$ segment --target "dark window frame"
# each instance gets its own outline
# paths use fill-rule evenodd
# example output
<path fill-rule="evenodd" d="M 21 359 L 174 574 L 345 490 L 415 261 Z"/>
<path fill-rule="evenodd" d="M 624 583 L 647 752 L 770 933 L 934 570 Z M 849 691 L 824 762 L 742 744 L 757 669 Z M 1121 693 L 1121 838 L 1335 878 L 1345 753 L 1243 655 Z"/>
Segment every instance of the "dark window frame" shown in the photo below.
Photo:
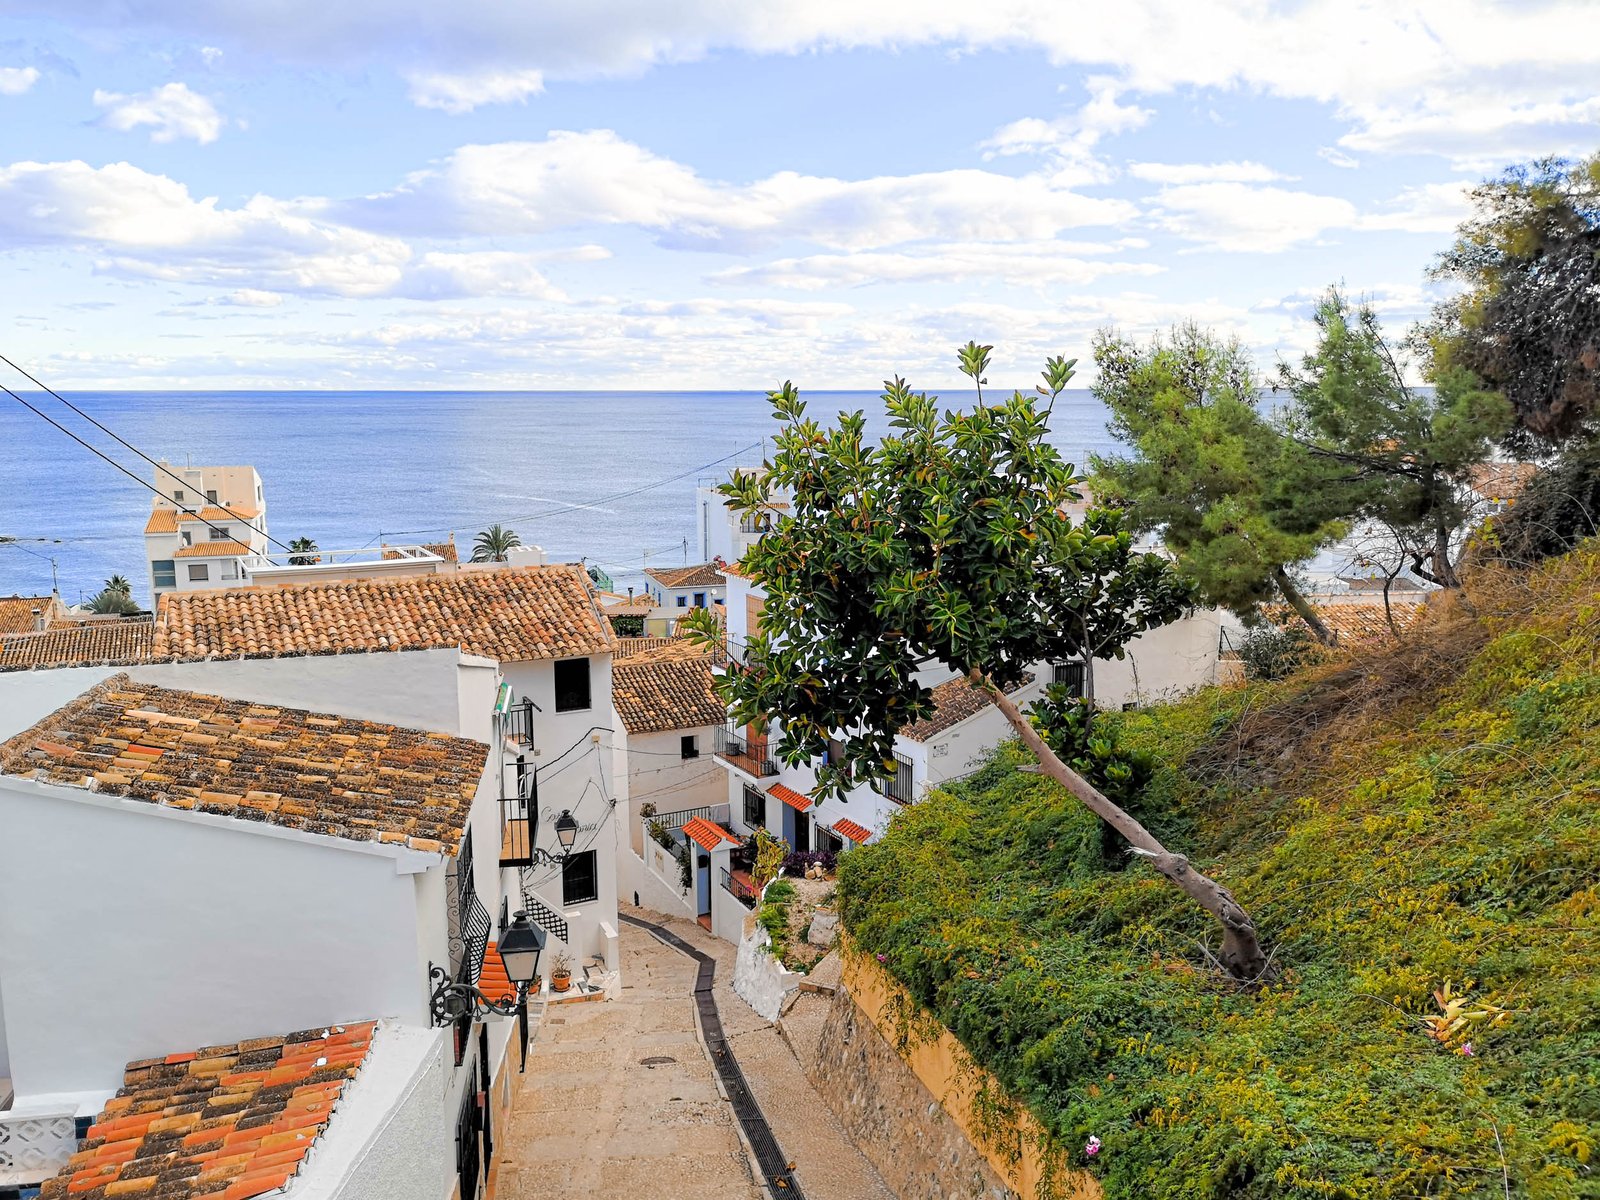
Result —
<path fill-rule="evenodd" d="M 598 854 L 595 849 L 574 851 L 563 861 L 561 873 L 563 900 L 564 906 L 596 902 L 598 898 Z M 587 864 L 588 895 L 580 894 L 575 884 L 584 882 L 582 874 L 573 870 L 579 864 Z"/>
<path fill-rule="evenodd" d="M 1084 694 L 1086 674 L 1083 662 L 1079 660 L 1055 663 L 1053 667 L 1052 680 L 1053 684 L 1067 686 L 1072 695 L 1080 697 Z"/>
<path fill-rule="evenodd" d="M 189 582 L 204 581 L 209 581 L 209 564 L 203 563 L 192 563 L 188 565 L 187 578 Z"/>
<path fill-rule="evenodd" d="M 676 598 L 676 606 L 680 608 L 688 608 L 688 595 L 678 595 Z"/>
<path fill-rule="evenodd" d="M 680 744 L 681 758 L 685 760 L 699 758 L 699 753 L 696 735 L 689 734 L 680 736 Z"/>
<path fill-rule="evenodd" d="M 744 790 L 744 808 L 743 813 L 744 823 L 753 830 L 766 828 L 767 804 L 768 806 L 767 794 L 761 790 L 745 785 Z M 752 803 L 759 805 L 759 818 L 752 819 Z"/>
<path fill-rule="evenodd" d="M 151 564 L 153 582 L 153 586 L 157 588 L 173 588 L 177 587 L 176 566 L 175 560 L 153 560 Z"/>
<path fill-rule="evenodd" d="M 587 657 L 558 660 L 553 664 L 553 685 L 555 700 L 555 712 L 560 713 L 591 710 L 593 706 L 592 670 L 590 661 Z M 564 686 L 562 677 L 564 668 L 571 672 L 576 671 L 580 663 L 582 671 L 581 698 L 575 684 L 575 679 L 569 678 Z"/>

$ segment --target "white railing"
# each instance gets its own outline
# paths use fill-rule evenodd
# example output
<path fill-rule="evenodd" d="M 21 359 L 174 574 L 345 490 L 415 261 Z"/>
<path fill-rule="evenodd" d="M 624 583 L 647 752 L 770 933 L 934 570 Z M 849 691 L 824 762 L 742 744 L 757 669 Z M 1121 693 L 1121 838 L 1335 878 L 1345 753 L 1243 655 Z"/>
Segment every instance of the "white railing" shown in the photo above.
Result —
<path fill-rule="evenodd" d="M 322 566 L 345 566 L 377 563 L 407 559 L 422 561 L 443 561 L 438 554 L 420 545 L 384 545 L 350 550 L 328 550 L 318 549 L 301 554 L 289 552 L 276 552 L 269 554 L 256 554 L 245 560 L 247 570 L 251 572 Z M 296 558 L 305 558 L 312 561 L 302 563 L 289 561 Z"/>
<path fill-rule="evenodd" d="M 35 1185 L 56 1174 L 77 1149 L 74 1115 L 70 1114 L 34 1114 L 28 1115 L 0 1112 L 0 1187 Z"/>

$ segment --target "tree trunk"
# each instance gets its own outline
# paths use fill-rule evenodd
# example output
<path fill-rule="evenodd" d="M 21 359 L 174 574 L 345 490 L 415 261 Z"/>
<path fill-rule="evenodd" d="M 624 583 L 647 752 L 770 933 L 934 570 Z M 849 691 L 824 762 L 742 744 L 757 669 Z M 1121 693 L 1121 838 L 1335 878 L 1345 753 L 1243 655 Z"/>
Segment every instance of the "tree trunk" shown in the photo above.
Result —
<path fill-rule="evenodd" d="M 1317 615 L 1315 611 L 1298 590 L 1283 568 L 1279 566 L 1274 575 L 1274 580 L 1286 600 L 1312 631 L 1318 642 L 1325 646 L 1332 647 L 1337 639 L 1333 633 Z"/>
<path fill-rule="evenodd" d="M 1460 580 L 1450 560 L 1449 545 L 1450 529 L 1441 521 L 1436 523 L 1434 545 L 1432 557 L 1434 565 L 1434 573 L 1440 586 L 1451 589 L 1460 589 Z"/>
<path fill-rule="evenodd" d="M 1265 973 L 1268 964 L 1261 950 L 1253 922 L 1227 889 L 1194 869 L 1184 855 L 1169 852 L 1141 823 L 1112 802 L 1058 758 L 1020 709 L 981 669 L 974 667 L 969 680 L 986 691 L 1037 758 L 1043 771 L 1077 797 L 1087 808 L 1127 840 L 1136 854 L 1149 859 L 1153 868 L 1219 920 L 1224 934 L 1219 961 L 1234 979 L 1255 983 Z"/>

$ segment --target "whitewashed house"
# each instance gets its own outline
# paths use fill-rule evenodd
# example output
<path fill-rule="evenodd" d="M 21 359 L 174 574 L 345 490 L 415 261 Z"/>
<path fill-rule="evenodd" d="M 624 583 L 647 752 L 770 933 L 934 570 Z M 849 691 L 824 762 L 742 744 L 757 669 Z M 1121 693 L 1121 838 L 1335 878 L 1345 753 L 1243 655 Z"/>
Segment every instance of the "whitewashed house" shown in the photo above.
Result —
<path fill-rule="evenodd" d="M 651 636 L 672 635 L 676 621 L 694 609 L 716 609 L 724 603 L 726 592 L 726 580 L 718 567 L 710 562 L 675 568 L 646 568 L 644 597 L 653 605 L 645 620 L 645 633 Z"/>
<path fill-rule="evenodd" d="M 266 505 L 261 478 L 252 466 L 174 467 L 163 459 L 154 470 L 152 506 L 144 531 L 149 584 L 153 603 L 170 592 L 236 587 L 249 583 L 248 560 L 267 551 L 269 544 Z"/>

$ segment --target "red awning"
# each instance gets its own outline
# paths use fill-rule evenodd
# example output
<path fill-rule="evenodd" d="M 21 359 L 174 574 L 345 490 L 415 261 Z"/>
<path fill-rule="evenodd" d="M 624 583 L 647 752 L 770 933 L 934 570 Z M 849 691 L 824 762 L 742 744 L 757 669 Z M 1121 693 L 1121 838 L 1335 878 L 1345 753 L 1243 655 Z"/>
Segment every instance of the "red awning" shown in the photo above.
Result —
<path fill-rule="evenodd" d="M 871 836 L 871 831 L 865 827 L 847 818 L 839 818 L 832 827 L 833 832 L 859 845 L 865 843 Z"/>
<path fill-rule="evenodd" d="M 809 797 L 790 788 L 783 784 L 774 784 L 769 790 L 770 794 L 778 797 L 782 802 L 798 811 L 805 811 L 812 807 L 812 801 Z"/>
<path fill-rule="evenodd" d="M 731 834 L 716 823 L 700 817 L 695 817 L 684 824 L 683 831 L 686 836 L 708 851 L 716 850 L 725 842 L 737 842 Z"/>

